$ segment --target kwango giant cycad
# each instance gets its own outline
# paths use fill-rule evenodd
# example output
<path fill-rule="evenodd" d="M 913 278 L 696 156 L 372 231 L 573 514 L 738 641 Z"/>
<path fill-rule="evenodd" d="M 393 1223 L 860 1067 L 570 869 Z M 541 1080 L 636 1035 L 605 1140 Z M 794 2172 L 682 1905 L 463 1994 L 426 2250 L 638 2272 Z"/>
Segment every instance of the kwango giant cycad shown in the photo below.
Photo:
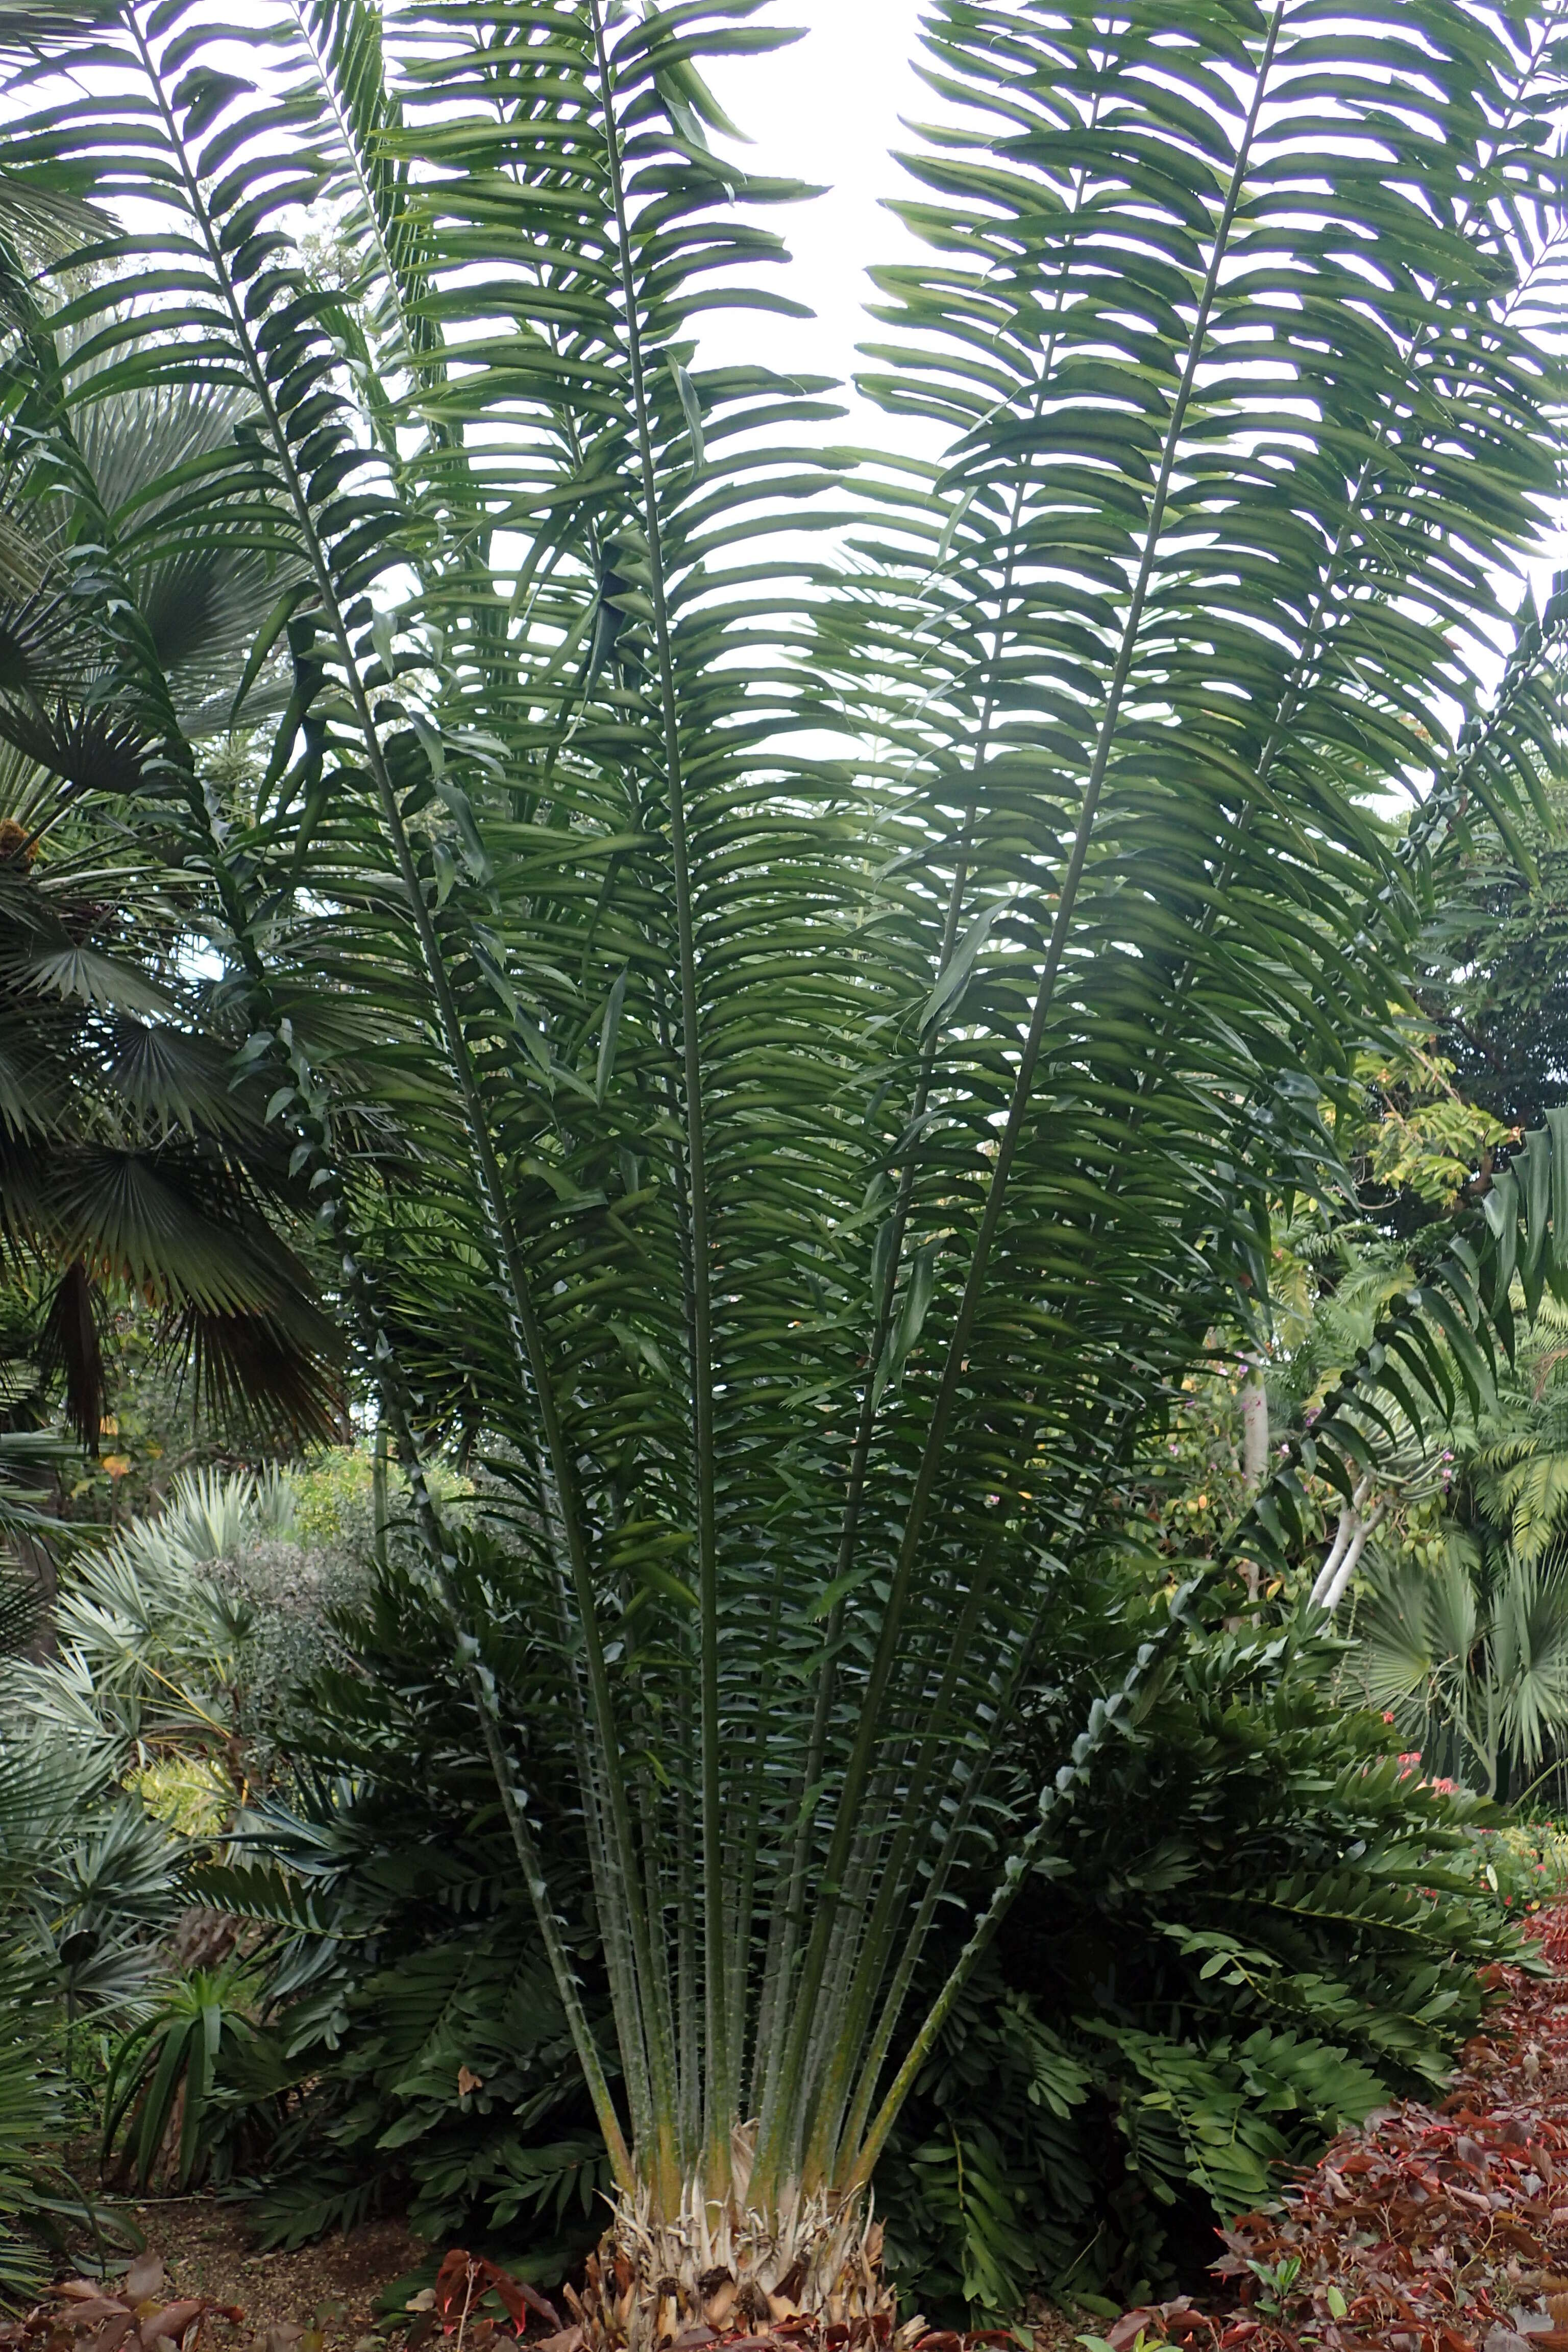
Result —
<path fill-rule="evenodd" d="M 864 2193 L 895 2111 L 955 1991 L 1163 1645 L 1100 1706 L 1028 1830 L 995 1853 L 996 1895 L 934 2008 L 910 1995 L 955 1857 L 992 1837 L 987 1759 L 1050 1639 L 1054 1575 L 1097 1535 L 1129 1452 L 1215 1324 L 1257 1311 L 1269 1207 L 1332 1156 L 1320 1103 L 1399 1002 L 1431 860 L 1471 803 L 1510 814 L 1552 730 L 1560 612 L 1525 619 L 1501 692 L 1486 701 L 1472 661 L 1558 491 L 1561 14 L 1450 0 L 1377 0 L 1352 16 L 1310 0 L 931 1 L 925 57 L 933 112 L 903 210 L 931 257 L 879 274 L 869 392 L 952 432 L 941 469 L 833 449 L 826 384 L 702 361 L 706 307 L 787 303 L 772 216 L 798 189 L 747 175 L 700 78 L 701 60 L 781 41 L 766 1 L 262 0 L 237 38 L 216 0 L 5 0 L 15 180 L 92 199 L 124 226 L 26 296 L 8 345 L 12 462 L 79 516 L 56 587 L 95 616 L 108 693 L 142 745 L 135 803 L 179 831 L 319 1215 L 379 1407 L 405 1458 L 454 1435 L 481 1446 L 515 1494 L 517 1562 L 557 1624 L 617 2031 L 613 2066 L 587 2033 L 530 1822 L 526 1729 L 497 1718 L 461 1532 L 420 1511 L 621 2189 L 589 2328 L 643 2347 L 698 2320 L 886 2311 Z M 292 694 L 245 796 L 206 782 L 146 625 L 79 446 L 100 394 L 193 377 L 244 404 L 229 446 L 184 468 L 155 520 L 170 548 L 220 531 L 275 563 L 233 719 L 280 669 Z M 1565 1163 L 1544 1133 L 1328 1402 L 1305 1465 L 1344 1483 L 1388 1423 L 1489 1348 L 1517 1263 L 1539 1297 Z M 1198 1589 L 1303 1535 L 1294 1457 Z M 49 726 L 68 778 L 72 715 L 0 671 L 0 729 Z M 337 207 L 337 274 L 300 252 L 297 206 Z M 1368 794 L 1405 787 L 1425 808 L 1402 846 L 1368 813 Z"/>

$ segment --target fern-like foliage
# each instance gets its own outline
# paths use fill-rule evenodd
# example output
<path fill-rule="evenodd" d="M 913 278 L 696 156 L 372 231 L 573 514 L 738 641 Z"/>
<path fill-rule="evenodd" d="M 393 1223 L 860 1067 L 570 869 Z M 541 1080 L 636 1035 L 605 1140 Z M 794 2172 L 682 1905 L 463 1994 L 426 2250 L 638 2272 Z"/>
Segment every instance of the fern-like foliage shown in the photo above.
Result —
<path fill-rule="evenodd" d="M 1282 2164 L 1310 2159 L 1341 2126 L 1397 2095 L 1430 2096 L 1482 2011 L 1481 1967 L 1519 1954 L 1517 1931 L 1480 1874 L 1474 1801 L 1442 1797 L 1408 1770 L 1382 1717 L 1337 1705 L 1312 1647 L 1269 1632 L 1200 1636 L 1144 1698 L 947 2020 L 892 2137 L 877 2184 L 897 2285 L 931 2315 L 1015 2312 L 1031 2286 L 1105 2295 L 1184 2278 L 1212 2252 L 1213 2225 L 1275 2193 Z M 405 2200 L 432 2235 L 489 2231 L 542 2267 L 584 2251 L 600 2226 L 590 2193 L 606 2179 L 563 2018 L 493 1800 L 481 1729 L 444 1622 L 394 1534 L 390 1564 L 335 1628 L 353 1668 L 318 1667 L 290 1709 L 302 1732 L 297 1782 L 247 1819 L 241 1861 L 204 1872 L 198 1897 L 249 1922 L 265 2025 L 218 2066 L 216 2160 L 265 2175 L 259 2221 L 272 2242 L 293 2243 L 382 2200 Z M 529 1727 L 530 1764 L 556 1895 L 604 2046 L 611 2029 L 566 1724 L 551 1706 L 554 1670 L 542 1596 L 482 1546 L 469 1554 L 465 1598 L 492 1622 L 505 1715 Z M 1005 1851 L 1070 1748 L 1091 1694 L 1111 1687 L 1162 1612 L 1135 1570 L 1102 1555 L 1058 1591 L 1058 1638 L 1000 1761 L 984 1839 Z M 929 2000 L 963 1933 L 950 1917 L 925 1952 L 919 1991 Z M 955 1892 L 983 1895 L 990 1864 L 977 1852 Z"/>
<path fill-rule="evenodd" d="M 1485 1417 L 1466 1451 L 1466 1466 L 1477 1517 L 1502 1536 L 1521 1559 L 1535 1561 L 1568 1529 L 1568 1394 L 1564 1369 L 1568 1361 L 1568 1318 L 1556 1299 L 1545 1298 L 1529 1338 L 1499 1386 L 1496 1410 Z"/>
<path fill-rule="evenodd" d="M 1277 2196 L 1281 2165 L 1315 2159 L 1325 2139 L 1394 2095 L 1432 2096 L 1483 2008 L 1477 1969 L 1517 1948 L 1516 1932 L 1482 1875 L 1481 1807 L 1438 1794 L 1391 1751 L 1396 1738 L 1376 1714 L 1345 1711 L 1323 1689 L 1321 1659 L 1287 1641 L 1215 1633 L 1196 1640 L 1141 1707 L 1135 1733 L 1109 1755 L 1052 1863 L 1026 1891 L 941 2036 L 913 2091 L 878 2185 L 900 2271 L 926 2309 L 1016 2311 L 1028 2284 L 1044 2277 L 1064 2296 L 1191 2288 L 1212 2253 L 1214 2223 Z M 1099 1684 L 1140 1628 L 1141 1598 L 1108 1639 L 1103 1591 L 1117 1571 L 1107 1560 L 1067 1599 L 1057 1673 L 1031 1693 L 1028 1736 L 1036 1774 L 1062 1754 L 1082 1706 L 1080 1675 Z"/>
<path fill-rule="evenodd" d="M 290 1783 L 247 1812 L 232 1861 L 206 1866 L 195 1884 L 201 1901 L 246 1922 L 258 1944 L 259 2032 L 222 2078 L 212 2158 L 220 2168 L 265 2171 L 258 2222 L 268 2243 L 294 2244 L 395 2198 L 432 2239 L 481 2229 L 505 2244 L 527 2231 L 534 2262 L 574 2261 L 597 2235 L 608 2169 L 563 2011 L 499 1815 L 484 1739 L 450 1647 L 449 1627 L 394 1538 L 391 1559 L 361 1600 L 333 1619 L 348 1667 L 317 1663 L 289 1712 L 297 1729 Z M 501 1698 L 510 1717 L 532 1722 L 531 1777 L 552 1859 L 552 1888 L 601 2043 L 610 2041 L 602 1961 L 589 1917 L 589 1866 L 573 1790 L 573 1741 L 554 1701 L 554 1654 L 535 1632 L 543 1595 L 520 1589 L 491 1547 L 474 1541 L 462 1571 L 466 1601 L 491 1624 Z"/>

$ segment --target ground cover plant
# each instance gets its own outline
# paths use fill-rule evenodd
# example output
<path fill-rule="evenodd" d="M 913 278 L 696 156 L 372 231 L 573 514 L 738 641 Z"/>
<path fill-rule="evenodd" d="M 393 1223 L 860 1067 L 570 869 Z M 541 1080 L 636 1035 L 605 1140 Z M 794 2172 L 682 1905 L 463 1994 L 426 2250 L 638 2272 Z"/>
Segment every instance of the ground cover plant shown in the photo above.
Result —
<path fill-rule="evenodd" d="M 1310 1478 L 1352 1497 L 1369 1464 L 1492 1379 L 1497 1350 L 1568 1272 L 1568 1154 L 1555 1111 L 1487 1190 L 1422 1233 L 1408 1286 L 1058 1748 L 1005 1836 L 992 1809 L 1069 1579 L 1092 1563 L 1127 1468 L 1219 1329 L 1262 1333 L 1274 1213 L 1337 1181 L 1333 1112 L 1366 1052 L 1394 1054 L 1434 871 L 1482 809 L 1508 836 L 1554 758 L 1562 603 L 1514 604 L 1560 483 L 1556 284 L 1563 26 L 1555 14 L 1428 0 L 1342 22 L 1305 0 L 1141 0 L 1123 12 L 935 0 L 925 36 L 935 124 L 916 135 L 903 210 L 930 257 L 881 273 L 865 389 L 952 436 L 933 465 L 837 448 L 829 384 L 702 359 L 705 309 L 767 304 L 784 185 L 746 173 L 700 68 L 788 37 L 753 0 L 632 11 L 616 0 L 301 1 L 235 31 L 196 0 L 47 0 L 0 10 L 11 121 L 1 517 L 42 568 L 6 579 L 0 738 L 179 868 L 190 943 L 315 1220 L 313 1251 L 409 1487 L 417 1572 L 439 1608 L 615 2191 L 595 2332 L 640 2347 L 704 2314 L 715 2277 L 841 2326 L 887 2314 L 866 2191 L 946 2026 L 1193 1627 L 1255 1604 L 1321 1533 Z M 485 1575 L 541 1593 L 582 1842 L 563 1855 Z M 159 583 L 216 544 L 248 583 L 213 625 L 215 698 L 160 630 Z M 485 1466 L 507 1528 L 498 1569 L 424 1473 L 441 1448 Z M 94 428 L 125 397 L 168 459 L 128 488 Z M 573 1852 L 584 1855 L 612 2032 L 602 2033 L 571 1928 Z M 335 263 L 300 234 L 301 205 L 333 220 Z M 54 257 L 24 256 L 24 227 L 47 216 Z M 180 434 L 194 387 L 214 432 Z"/>
<path fill-rule="evenodd" d="M 171 2291 L 164 2279 L 163 2263 L 155 2256 L 142 2255 L 132 2262 L 120 2281 L 66 2280 L 22 2317 L 0 2323 L 0 2341 L 12 2352 L 30 2352 L 36 2347 L 66 2347 L 87 2342 L 129 2347 L 129 2352 L 149 2352 L 161 2341 L 176 2346 L 179 2352 L 194 2352 L 217 2331 L 211 2323 L 226 2323 L 228 2336 L 245 2315 L 238 2307 L 219 2305 L 204 2296 L 182 2296 Z"/>
<path fill-rule="evenodd" d="M 68 2251 L 91 2264 L 123 2263 L 138 2234 L 97 2192 L 116 2188 L 120 2137 L 135 2137 L 142 2174 L 167 2162 L 182 2181 L 208 2177 L 206 2089 L 231 2071 L 236 2042 L 251 2044 L 258 1988 L 234 1950 L 236 1928 L 193 1904 L 194 1871 L 279 1770 L 289 1691 L 304 1660 L 321 1662 L 329 1600 L 354 1589 L 356 1552 L 345 1536 L 362 1527 L 365 1572 L 374 1561 L 374 1517 L 353 1478 L 328 1466 L 279 1475 L 185 1474 L 155 1520 L 132 1522 L 111 1542 L 50 1512 L 52 1477 L 79 1456 L 62 1438 L 14 1431 L 0 1437 L 0 1525 L 28 1553 L 0 1570 L 0 2038 L 6 2058 L 0 2107 L 0 2294 L 34 2290 Z M 183 2034 L 181 2065 L 150 2086 L 145 2067 Z M 33 1568 L 45 1543 L 56 1591 L 47 1611 Z M 247 2152 L 270 2143 L 271 2132 L 253 2128 L 237 2142 Z M 111 2164 L 102 2168 L 93 2151 L 107 2125 Z"/>

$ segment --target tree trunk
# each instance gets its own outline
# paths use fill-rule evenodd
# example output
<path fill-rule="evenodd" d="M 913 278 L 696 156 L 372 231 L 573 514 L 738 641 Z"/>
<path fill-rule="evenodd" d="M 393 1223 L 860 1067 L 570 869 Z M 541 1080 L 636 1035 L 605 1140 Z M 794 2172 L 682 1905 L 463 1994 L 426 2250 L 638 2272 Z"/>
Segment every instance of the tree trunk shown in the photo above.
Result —
<path fill-rule="evenodd" d="M 1267 1397 L 1261 1366 L 1254 1366 L 1242 1390 L 1240 1401 L 1243 1433 L 1243 1470 L 1249 1489 L 1255 1489 L 1260 1486 L 1268 1467 L 1269 1424 Z"/>
<path fill-rule="evenodd" d="M 378 1420 L 374 1436 L 373 1454 L 373 1550 L 376 1567 L 384 1573 L 387 1564 L 388 1496 L 388 1435 L 385 1422 Z"/>

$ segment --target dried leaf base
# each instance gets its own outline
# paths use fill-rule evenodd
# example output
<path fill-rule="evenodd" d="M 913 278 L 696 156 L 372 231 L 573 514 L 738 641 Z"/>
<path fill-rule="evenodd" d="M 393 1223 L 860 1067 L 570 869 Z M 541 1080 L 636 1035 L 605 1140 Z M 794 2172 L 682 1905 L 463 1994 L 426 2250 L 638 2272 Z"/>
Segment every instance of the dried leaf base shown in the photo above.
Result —
<path fill-rule="evenodd" d="M 692 2182 L 675 2219 L 655 2218 L 647 2196 L 621 2200 L 600 2247 L 588 2262 L 583 2291 L 565 2290 L 586 2352 L 697 2352 L 717 2344 L 730 2352 L 761 2352 L 771 2342 L 824 2347 L 824 2352 L 887 2347 L 900 2352 L 925 2330 L 922 2318 L 897 2328 L 895 2296 L 881 2270 L 882 2230 L 862 2200 L 835 2200 L 826 2191 L 796 2198 L 771 2215 L 745 2209 L 737 2199 L 710 2200 Z"/>

